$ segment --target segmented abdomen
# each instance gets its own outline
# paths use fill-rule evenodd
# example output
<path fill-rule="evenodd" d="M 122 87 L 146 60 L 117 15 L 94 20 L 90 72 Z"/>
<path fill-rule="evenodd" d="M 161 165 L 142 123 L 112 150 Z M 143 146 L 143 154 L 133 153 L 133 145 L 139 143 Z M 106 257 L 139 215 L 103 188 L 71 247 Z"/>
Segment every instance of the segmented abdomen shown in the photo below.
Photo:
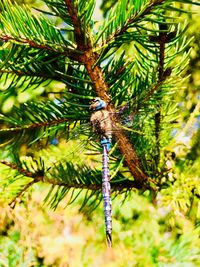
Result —
<path fill-rule="evenodd" d="M 111 246 L 112 242 L 112 210 L 111 197 L 110 182 L 110 178 L 108 164 L 108 154 L 107 150 L 106 145 L 103 145 L 102 164 L 102 189 L 104 208 L 104 213 L 106 230 L 106 234 L 108 245 Z"/>

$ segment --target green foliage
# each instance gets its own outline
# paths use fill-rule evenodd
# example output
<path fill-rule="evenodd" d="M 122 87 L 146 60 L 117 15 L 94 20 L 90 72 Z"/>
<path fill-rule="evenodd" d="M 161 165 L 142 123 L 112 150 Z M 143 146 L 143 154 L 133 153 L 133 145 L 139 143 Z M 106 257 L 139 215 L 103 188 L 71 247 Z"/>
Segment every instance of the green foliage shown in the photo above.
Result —
<path fill-rule="evenodd" d="M 60 135 L 63 131 L 66 133 L 68 127 L 74 125 L 70 122 L 72 121 L 75 125 L 76 121 L 83 122 L 88 118 L 87 111 L 85 111 L 78 106 L 71 106 L 71 103 L 67 103 L 63 98 L 63 102 L 59 101 L 37 102 L 25 103 L 18 108 L 16 106 L 13 110 L 15 115 L 12 117 L 1 115 L 0 121 L 10 126 L 10 128 L 6 128 L 0 129 L 1 135 L 1 139 L 2 143 L 6 142 L 11 139 L 14 132 L 15 137 L 11 145 L 13 147 L 20 146 L 21 142 L 21 136 L 23 135 L 24 142 L 29 142 L 30 145 L 38 141 L 46 138 L 55 136 L 56 132 L 60 131 Z M 47 132 L 46 130 L 46 126 L 49 126 Z M 77 111 L 74 113 L 75 109 Z M 59 126 L 57 125 L 59 122 Z"/>
<path fill-rule="evenodd" d="M 14 233 L 13 233 L 11 237 L 5 237 L 1 239 L 1 247 L 0 256 L 1 254 L 0 265 L 1 267 L 8 266 L 12 267 L 17 266 L 25 266 L 23 267 L 33 264 L 35 264 L 37 261 L 34 255 L 34 251 L 35 250 L 31 249 L 28 251 L 25 247 L 21 246 L 20 247 L 17 245 L 17 241 L 19 240 L 15 240 L 18 238 L 19 234 L 18 232 Z M 24 259 L 24 255 L 27 254 L 26 257 L 25 261 Z"/>
<path fill-rule="evenodd" d="M 130 212 L 130 216 L 117 214 L 114 207 L 115 229 L 118 216 L 125 226 L 119 225 L 119 235 L 115 235 L 116 243 L 119 239 L 129 247 L 127 253 L 134 252 L 132 260 L 136 265 L 142 260 L 141 266 L 186 266 L 198 264 L 198 253 L 195 248 L 197 232 L 189 221 L 199 225 L 199 183 L 198 178 L 199 150 L 198 145 L 199 127 L 193 127 L 198 121 L 198 84 L 192 85 L 193 90 L 189 91 L 193 80 L 196 81 L 199 59 L 198 52 L 199 36 L 195 41 L 185 20 L 188 16 L 186 4 L 200 4 L 194 1 L 184 0 L 178 1 L 164 0 L 110 1 L 112 8 L 102 7 L 105 12 L 103 21 L 96 22 L 95 7 L 97 1 L 44 0 L 42 10 L 33 11 L 26 7 L 7 0 L 0 3 L 1 12 L 0 17 L 0 103 L 2 104 L 0 118 L 0 140 L 1 166 L 1 200 L 13 204 L 33 183 L 44 182 L 52 185 L 45 200 L 54 210 L 63 199 L 64 204 L 80 201 L 79 209 L 89 213 L 100 204 L 101 198 L 101 169 L 100 156 L 101 148 L 96 137 L 91 132 L 89 121 L 89 100 L 95 96 L 104 97 L 113 112 L 119 112 L 116 118 L 117 126 L 122 121 L 129 121 L 126 125 L 120 126 L 135 151 L 134 166 L 156 183 L 156 190 L 143 184 L 138 186 L 136 174 L 132 172 L 127 160 L 127 154 L 122 152 L 119 140 L 113 140 L 110 161 L 112 196 L 126 200 L 129 206 L 122 207 L 122 213 Z M 145 198 L 154 202 L 161 201 L 163 207 L 171 207 L 167 216 L 162 218 L 153 210 L 158 219 L 151 218 L 152 205 L 148 210 L 140 210 L 144 206 L 150 207 Z M 189 224 L 190 233 L 194 240 L 185 233 L 187 226 L 176 226 L 175 213 L 184 216 L 184 223 Z M 136 197 L 136 204 L 128 202 L 127 197 L 132 189 L 137 187 L 143 198 Z M 131 234 L 123 229 L 129 221 L 136 224 Z M 192 51 L 191 68 L 187 70 L 191 50 L 188 48 L 191 43 L 197 48 Z M 166 243 L 161 239 L 166 232 L 171 231 L 170 238 L 166 238 Z M 129 266 L 128 259 L 125 263 L 120 258 L 118 266 Z M 195 70 L 189 79 L 191 84 L 187 84 L 190 69 Z M 19 95 L 27 96 L 28 100 L 19 101 Z M 167 219 L 167 224 L 162 225 L 160 221 Z M 140 251 L 144 251 L 147 257 L 143 257 Z M 183 117 L 179 112 L 182 104 Z M 89 251 L 91 247 L 86 245 L 85 250 Z M 52 142 L 56 137 L 56 147 Z M 180 239 L 172 234 L 181 235 Z M 146 225 L 150 221 L 151 229 Z M 23 253 L 17 250 L 16 255 Z M 184 84 L 188 89 L 183 89 Z M 184 125 L 186 118 L 188 122 Z M 141 201 L 145 202 L 140 206 Z"/>
<path fill-rule="evenodd" d="M 32 195 L 27 204 L 25 198 L 23 203 L 17 205 L 14 211 L 8 209 L 1 210 L 1 229 L 8 229 L 0 237 L 1 243 L 0 252 L 1 264 L 6 267 L 9 261 L 10 266 L 26 266 L 29 264 L 36 266 L 64 266 L 68 265 L 72 267 L 81 265 L 88 266 L 153 266 L 198 266 L 200 262 L 199 259 L 199 226 L 195 229 L 190 221 L 180 213 L 177 213 L 175 218 L 173 211 L 169 207 L 165 208 L 160 201 L 156 209 L 146 198 L 133 193 L 122 206 L 120 197 L 113 200 L 113 209 L 114 243 L 113 254 L 106 251 L 104 244 L 104 231 L 102 223 L 102 208 L 98 207 L 92 214 L 88 214 L 78 213 L 75 203 L 66 209 L 64 209 L 64 203 L 55 211 L 51 211 L 47 207 L 38 205 L 44 196 L 44 188 L 36 187 Z M 79 195 L 80 203 L 83 199 L 83 195 Z"/>
<path fill-rule="evenodd" d="M 101 52 L 98 61 L 100 65 L 107 57 L 107 64 L 102 68 L 114 102 L 120 105 L 126 101 L 131 103 L 129 112 L 137 113 L 138 117 L 132 125 L 133 133 L 128 134 L 131 141 L 137 144 L 137 150 L 148 173 L 156 175 L 156 161 L 150 164 L 146 163 L 152 158 L 157 145 L 155 137 L 157 134 L 152 126 L 155 122 L 155 114 L 162 103 L 170 99 L 168 91 L 172 86 L 172 80 L 165 81 L 169 75 L 174 76 L 180 75 L 182 71 L 182 65 L 187 63 L 188 52 L 186 53 L 181 62 L 171 69 L 180 52 L 184 51 L 188 43 L 182 36 L 185 29 L 176 26 L 176 21 L 173 26 L 174 18 L 164 14 L 165 8 L 169 9 L 168 2 L 160 6 L 160 2 L 156 1 L 151 4 L 144 2 L 133 3 L 129 1 L 123 1 L 118 3 L 101 26 L 96 35 L 94 32 L 94 45 L 97 40 L 102 41 L 99 45 Z M 43 16 L 37 17 L 28 10 L 16 5 L 9 9 L 10 2 L 1 3 L 2 15 L 1 23 L 2 33 L 2 39 L 9 42 L 2 45 L 2 75 L 6 73 L 6 81 L 11 76 L 10 82 L 5 92 L 13 92 L 13 88 L 19 87 L 29 80 L 24 90 L 32 86 L 37 87 L 45 81 L 56 79 L 65 83 L 69 92 L 78 96 L 87 97 L 93 89 L 84 67 L 79 65 L 72 67 L 69 57 L 67 69 L 65 65 L 65 57 L 63 53 L 69 48 L 73 50 L 74 45 L 70 45 L 76 40 L 69 41 L 70 36 L 62 33 Z M 14 116 L 1 116 L 3 122 L 9 123 L 9 128 L 1 129 L 2 138 L 13 148 L 16 143 L 19 147 L 23 138 L 23 142 L 32 144 L 44 137 L 52 136 L 67 126 L 71 128 L 77 122 L 81 123 L 82 108 L 76 107 L 66 99 L 68 104 L 57 105 L 51 102 L 38 102 L 25 104 L 18 108 L 13 109 Z M 70 8 L 66 8 L 63 1 L 46 1 L 47 4 L 57 16 L 61 18 L 65 17 L 65 23 L 74 28 L 74 34 L 77 34 L 79 25 L 74 24 L 75 17 L 70 16 Z M 79 22 L 86 35 L 90 34 L 86 28 L 91 17 L 94 6 L 94 1 L 78 5 L 77 16 L 79 16 Z M 120 58 L 115 60 L 115 50 L 127 43 L 134 43 L 135 52 L 137 56 L 128 63 L 127 58 L 127 53 L 121 53 Z M 166 118 L 172 112 L 163 106 L 163 110 L 158 111 Z M 165 39 L 166 47 L 161 47 L 160 41 Z M 17 21 L 21 21 L 21 26 L 17 27 Z M 136 132 L 144 133 L 137 136 Z M 161 131 L 163 138 L 167 137 Z M 160 69 L 156 75 L 156 68 Z M 15 134 L 14 141 L 11 135 Z M 25 26 L 30 27 L 30 32 Z M 35 35 L 39 27 L 40 31 Z M 146 150 L 144 144 L 148 144 Z M 13 24 L 12 29 L 8 28 Z"/>
<path fill-rule="evenodd" d="M 1 19 L 1 23 L 2 37 L 6 39 L 10 37 L 11 41 L 15 43 L 19 42 L 21 44 L 24 42 L 25 45 L 32 42 L 37 46 L 37 43 L 44 46 L 45 49 L 51 48 L 59 51 L 63 51 L 63 47 L 70 45 L 62 36 L 59 30 L 53 25 L 52 25 L 51 21 L 42 15 L 39 17 L 32 14 L 28 7 L 24 8 L 19 5 L 12 5 L 10 1 L 6 1 L 3 3 L 1 3 L 0 7 L 2 11 L 0 21 Z"/>

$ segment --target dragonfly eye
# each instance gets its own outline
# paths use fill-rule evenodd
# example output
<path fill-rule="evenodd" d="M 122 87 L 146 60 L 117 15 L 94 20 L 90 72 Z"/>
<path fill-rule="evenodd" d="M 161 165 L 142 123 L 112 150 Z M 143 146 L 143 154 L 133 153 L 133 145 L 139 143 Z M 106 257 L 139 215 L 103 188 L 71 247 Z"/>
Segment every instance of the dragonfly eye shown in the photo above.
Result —
<path fill-rule="evenodd" d="M 106 105 L 105 101 L 104 101 L 98 97 L 96 98 L 94 98 L 91 102 L 90 106 L 90 110 L 92 110 L 96 111 L 102 109 L 106 107 Z"/>
<path fill-rule="evenodd" d="M 95 98 L 91 100 L 91 104 L 95 103 L 100 101 L 100 98 Z"/>

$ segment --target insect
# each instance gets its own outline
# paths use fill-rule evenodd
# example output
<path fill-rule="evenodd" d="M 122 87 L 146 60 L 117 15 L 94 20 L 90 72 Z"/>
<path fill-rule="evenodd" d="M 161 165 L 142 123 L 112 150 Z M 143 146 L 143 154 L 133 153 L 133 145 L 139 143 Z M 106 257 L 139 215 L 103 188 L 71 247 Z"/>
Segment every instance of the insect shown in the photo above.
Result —
<path fill-rule="evenodd" d="M 103 100 L 99 98 L 96 98 L 91 101 L 90 109 L 92 113 L 90 120 L 92 124 L 93 130 L 93 131 L 99 135 L 100 135 L 102 147 L 103 148 L 102 159 L 102 190 L 104 209 L 104 213 L 106 232 L 107 242 L 109 247 L 111 247 L 112 243 L 112 213 L 111 194 L 110 181 L 109 168 L 108 164 L 109 162 L 108 157 L 108 153 L 110 149 L 111 144 L 112 132 L 112 126 L 109 112 L 106 109 L 106 104 Z"/>
<path fill-rule="evenodd" d="M 89 109 L 92 113 L 90 117 L 90 123 L 87 122 L 82 124 L 76 129 L 72 129 L 71 133 L 72 137 L 76 138 L 80 134 L 84 132 L 84 134 L 88 135 L 89 139 L 86 140 L 88 144 L 88 140 L 92 140 L 91 137 L 91 126 L 92 124 L 92 129 L 95 135 L 97 135 L 100 137 L 100 141 L 102 148 L 102 192 L 104 208 L 104 213 L 106 233 L 107 242 L 109 247 L 113 246 L 112 245 L 112 215 L 111 192 L 110 180 L 109 163 L 109 158 L 108 154 L 111 148 L 112 134 L 114 134 L 116 130 L 113 126 L 111 116 L 117 116 L 121 117 L 128 108 L 130 106 L 126 105 L 119 109 L 116 114 L 113 114 L 106 109 L 106 103 L 102 99 L 97 97 L 93 99 L 90 103 Z M 131 121 L 132 117 L 130 116 L 126 116 L 126 120 L 122 120 L 122 125 L 126 124 L 127 122 Z M 54 138 L 50 144 L 54 144 Z M 126 178 L 121 176 L 121 179 L 126 179 Z M 59 103 L 60 106 L 64 103 Z M 79 145 L 79 150 L 81 147 Z"/>

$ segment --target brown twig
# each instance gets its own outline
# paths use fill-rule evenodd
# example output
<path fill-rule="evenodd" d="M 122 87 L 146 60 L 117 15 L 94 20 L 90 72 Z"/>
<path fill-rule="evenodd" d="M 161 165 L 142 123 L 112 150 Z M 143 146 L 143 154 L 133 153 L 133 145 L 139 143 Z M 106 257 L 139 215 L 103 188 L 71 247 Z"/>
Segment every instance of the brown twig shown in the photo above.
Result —
<path fill-rule="evenodd" d="M 162 4 L 165 0 L 152 0 L 143 12 L 138 14 L 138 13 L 132 15 L 126 22 L 122 27 L 117 28 L 115 32 L 108 37 L 101 45 L 102 46 L 111 42 L 119 36 L 127 31 L 127 30 L 130 26 L 132 24 L 136 22 L 140 19 L 140 20 L 146 16 L 154 7 Z"/>
<path fill-rule="evenodd" d="M 33 173 L 26 170 L 22 168 L 11 162 L 4 160 L 0 160 L 0 163 L 7 166 L 12 169 L 17 171 L 23 175 L 31 178 L 35 178 L 34 177 Z"/>
<path fill-rule="evenodd" d="M 0 73 L 7 74 L 15 75 L 20 76 L 37 77 L 43 79 L 43 78 L 46 79 L 59 81 L 63 81 L 64 77 L 65 79 L 64 73 L 63 75 L 59 74 L 54 75 L 53 77 L 49 75 L 49 76 L 44 73 L 40 73 L 39 75 L 39 73 L 27 72 L 16 70 L 8 70 L 0 69 Z"/>
<path fill-rule="evenodd" d="M 57 50 L 56 50 L 49 45 L 40 44 L 32 40 L 31 40 L 24 38 L 18 38 L 11 36 L 3 34 L 0 35 L 0 40 L 6 42 L 10 41 L 11 42 L 16 42 L 21 44 L 28 45 L 31 47 L 38 49 L 45 50 L 52 52 L 54 52 L 58 54 L 66 56 L 73 60 L 79 60 L 80 52 L 75 51 L 72 49 L 66 49 L 66 47 L 63 47 L 63 51 Z"/>
<path fill-rule="evenodd" d="M 21 198 L 22 196 L 28 189 L 30 187 L 38 181 L 33 180 L 32 181 L 25 185 L 23 189 L 20 191 L 18 193 L 10 202 L 9 205 L 11 208 L 14 208 L 16 204 L 17 199 Z"/>
<path fill-rule="evenodd" d="M 158 91 L 160 87 L 166 79 L 170 76 L 171 72 L 171 68 L 167 68 L 166 71 L 163 72 L 162 75 L 155 84 L 153 84 L 148 92 L 145 96 L 143 100 L 143 102 L 144 102 L 148 101 L 153 94 L 157 91 Z"/>
<path fill-rule="evenodd" d="M 97 95 L 108 103 L 108 109 L 111 114 L 115 114 L 116 111 L 114 106 L 109 102 L 111 102 L 111 98 L 109 94 L 109 89 L 108 85 L 105 81 L 104 74 L 102 68 L 97 64 L 99 56 L 96 52 L 93 51 L 90 40 L 86 36 L 81 28 L 81 24 L 78 18 L 76 8 L 73 4 L 71 0 L 65 0 L 66 6 L 74 26 L 75 39 L 77 43 L 77 47 L 84 53 L 80 57 L 81 62 L 85 65 L 87 71 L 90 78 L 93 83 L 94 89 Z M 142 188 L 147 187 L 147 183 L 149 183 L 150 179 L 145 173 L 142 166 L 141 161 L 138 156 L 133 146 L 123 130 L 118 126 L 119 122 L 116 116 L 111 117 L 115 132 L 115 139 L 117 140 L 119 149 L 124 156 L 126 165 L 127 165 L 134 178 L 138 189 L 138 187 Z M 115 34 L 122 34 L 128 26 L 129 23 L 132 23 L 132 19 L 128 21 L 126 27 Z M 158 0 L 155 2 L 160 4 L 164 0 Z"/>
<path fill-rule="evenodd" d="M 74 35 L 77 45 L 78 49 L 81 51 L 86 51 L 92 48 L 91 43 L 88 37 L 84 31 L 81 26 L 81 24 L 78 17 L 77 10 L 77 9 L 74 4 L 75 1 L 69 0 L 65 0 L 66 7 L 71 18 L 72 22 L 74 26 Z"/>
<path fill-rule="evenodd" d="M 9 162 L 5 160 L 0 160 L 0 163 L 7 166 L 12 169 L 17 171 L 21 174 L 25 176 L 33 179 L 33 181 L 29 182 L 18 194 L 15 198 L 17 198 L 23 194 L 29 187 L 35 183 L 39 182 L 43 182 L 51 184 L 57 186 L 63 186 L 69 188 L 83 189 L 87 189 L 95 191 L 103 189 L 101 183 L 97 184 L 89 184 L 69 183 L 60 180 L 56 178 L 54 179 L 45 177 L 45 173 L 41 175 L 39 172 L 33 172 L 33 173 L 22 168 L 17 166 L 16 164 Z M 129 190 L 133 188 L 141 188 L 140 184 L 134 181 L 128 180 L 127 180 L 120 183 L 112 183 L 111 181 L 113 191 L 117 191 L 121 192 L 125 189 Z"/>
<path fill-rule="evenodd" d="M 61 118 L 61 119 L 54 120 L 42 122 L 36 123 L 25 125 L 19 126 L 21 127 L 4 128 L 0 129 L 0 133 L 12 132 L 15 133 L 25 130 L 30 130 L 43 127 L 56 125 L 61 123 L 68 122 L 69 122 L 69 119 L 65 118 Z"/>
<path fill-rule="evenodd" d="M 97 95 L 105 100 L 109 104 L 108 108 L 111 114 L 115 114 L 116 111 L 114 107 L 111 103 L 111 98 L 109 94 L 109 89 L 108 85 L 105 81 L 104 73 L 100 66 L 97 64 L 99 56 L 93 49 L 90 39 L 82 29 L 81 24 L 78 17 L 76 8 L 71 0 L 65 0 L 66 7 L 71 18 L 72 22 L 74 26 L 74 34 L 78 49 L 81 53 L 77 54 L 72 51 L 67 50 L 62 52 L 58 51 L 54 51 L 50 46 L 44 45 L 40 45 L 31 40 L 24 39 L 18 40 L 12 37 L 5 35 L 3 36 L 3 40 L 6 41 L 10 40 L 21 42 L 35 48 L 43 49 L 60 53 L 67 56 L 73 60 L 77 60 L 85 65 L 89 76 L 92 82 Z M 116 130 L 115 137 L 118 143 L 119 150 L 121 151 L 122 155 L 124 155 L 126 163 L 135 180 L 133 183 L 135 187 L 139 188 L 143 188 L 150 180 L 148 176 L 145 173 L 142 166 L 141 161 L 136 153 L 135 149 L 123 130 L 117 126 L 119 122 L 117 118 L 113 115 L 112 120 L 114 126 L 114 130 Z M 125 25 L 114 33 L 114 38 L 122 34 L 127 30 L 129 25 L 138 19 L 137 15 L 129 19 Z M 152 2 L 152 4 L 143 12 L 142 16 L 145 16 L 149 12 L 150 12 L 153 6 L 161 4 L 164 0 L 157 0 Z M 24 129 L 30 129 L 44 126 L 49 125 L 49 121 L 44 123 L 38 123 L 26 126 L 24 126 Z M 50 122 L 53 124 L 62 123 L 64 119 L 60 120 L 62 121 Z M 13 128 L 13 131 L 19 131 L 23 128 Z M 62 183 L 59 185 L 63 185 Z"/>
<path fill-rule="evenodd" d="M 164 63 L 165 57 L 165 46 L 168 41 L 169 41 L 169 37 L 167 31 L 166 25 L 164 24 L 160 24 L 159 27 L 160 31 L 159 35 L 154 37 L 154 42 L 157 42 L 159 45 L 159 57 L 158 76 L 158 84 L 161 83 L 166 75 L 163 75 L 168 72 L 164 70 L 164 66 L 165 62 Z M 155 129 L 156 147 L 156 163 L 158 166 L 160 159 L 160 131 L 161 117 L 161 113 L 159 103 L 158 105 L 158 111 L 155 115 Z M 172 73 L 170 72 L 168 76 Z M 158 86 L 158 90 L 160 89 Z"/>

